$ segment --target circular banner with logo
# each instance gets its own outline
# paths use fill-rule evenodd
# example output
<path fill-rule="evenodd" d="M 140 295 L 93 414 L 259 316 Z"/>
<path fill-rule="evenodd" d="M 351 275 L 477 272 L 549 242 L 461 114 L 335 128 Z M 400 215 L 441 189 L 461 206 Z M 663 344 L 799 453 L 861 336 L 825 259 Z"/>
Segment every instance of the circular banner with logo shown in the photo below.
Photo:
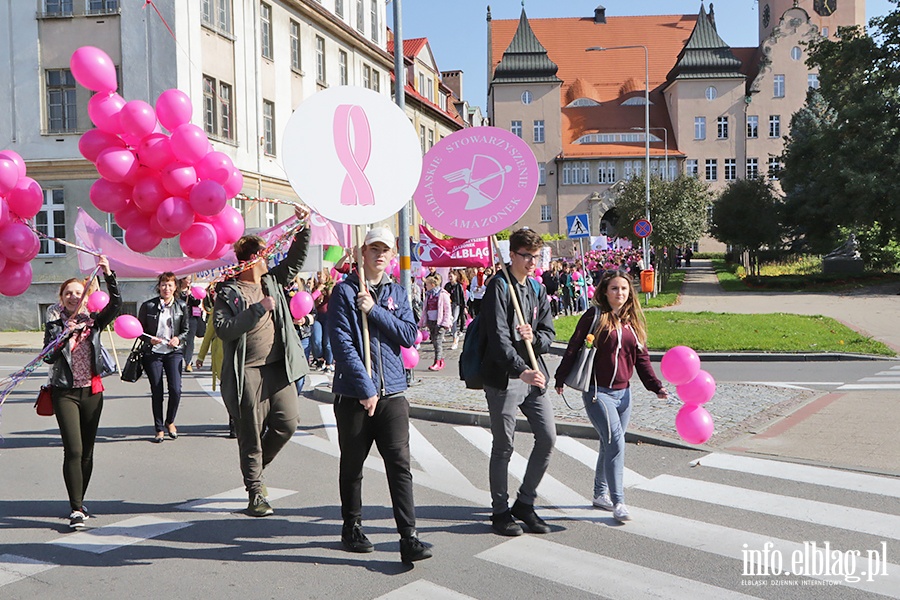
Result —
<path fill-rule="evenodd" d="M 286 125 L 282 147 L 284 169 L 293 188 L 302 201 L 326 218 L 336 222 L 353 225 L 370 224 L 387 218 L 399 211 L 412 196 L 420 177 L 422 161 L 419 140 L 405 113 L 386 96 L 364 88 L 347 86 L 336 86 L 312 95 L 298 106 Z"/>
<path fill-rule="evenodd" d="M 414 198 L 418 210 L 424 220 L 435 229 L 450 236 L 467 239 L 492 235 L 515 224 L 525 213 L 533 202 L 539 182 L 539 174 L 535 156 L 524 140 L 505 130 L 494 127 L 475 127 L 458 131 L 442 139 L 429 150 L 425 157 L 420 180 Z"/>

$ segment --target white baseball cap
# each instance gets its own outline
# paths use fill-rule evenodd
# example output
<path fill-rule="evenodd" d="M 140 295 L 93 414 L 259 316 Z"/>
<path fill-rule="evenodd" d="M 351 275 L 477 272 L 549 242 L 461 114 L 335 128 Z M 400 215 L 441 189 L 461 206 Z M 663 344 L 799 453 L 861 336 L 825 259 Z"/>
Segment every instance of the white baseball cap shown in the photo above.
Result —
<path fill-rule="evenodd" d="M 391 230 L 386 227 L 375 227 L 367 232 L 363 245 L 367 246 L 375 243 L 380 242 L 393 249 L 395 242 L 395 237 Z"/>

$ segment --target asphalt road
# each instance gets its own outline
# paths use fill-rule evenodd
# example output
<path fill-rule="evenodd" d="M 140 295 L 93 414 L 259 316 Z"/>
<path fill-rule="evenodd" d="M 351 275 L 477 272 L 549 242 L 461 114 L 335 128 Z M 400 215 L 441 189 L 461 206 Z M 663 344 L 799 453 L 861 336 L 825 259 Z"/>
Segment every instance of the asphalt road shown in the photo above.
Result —
<path fill-rule="evenodd" d="M 9 397 L 0 414 L 0 597 L 5 599 L 108 598 L 552 598 L 900 598 L 900 480 L 824 468 L 642 444 L 627 447 L 626 498 L 635 520 L 618 526 L 606 512 L 590 508 L 596 442 L 561 437 L 537 504 L 555 531 L 509 539 L 493 535 L 488 528 L 487 462 L 491 438 L 483 428 L 414 421 L 412 445 L 420 537 L 434 546 L 435 557 L 411 568 L 401 565 L 386 483 L 376 453 L 370 460 L 364 483 L 364 525 L 377 550 L 365 556 L 341 551 L 337 474 L 338 454 L 330 405 L 303 399 L 301 428 L 265 474 L 276 514 L 259 520 L 241 514 L 247 500 L 241 485 L 235 441 L 226 438 L 225 412 L 203 376 L 188 376 L 179 419 L 180 439 L 154 445 L 146 380 L 133 385 L 109 378 L 92 483 L 85 502 L 95 516 L 84 533 L 68 533 L 65 493 L 60 470 L 62 451 L 54 419 L 35 416 L 32 406 L 41 377 L 30 378 Z M 530 435 L 518 434 L 511 489 L 531 446 Z M 815 372 L 836 382 L 866 376 L 869 366 L 857 365 L 836 378 L 834 368 Z M 768 374 L 789 377 L 792 365 L 768 364 Z M 833 576 L 823 576 L 827 541 Z M 4 355 L 3 365 L 15 366 L 24 355 Z"/>

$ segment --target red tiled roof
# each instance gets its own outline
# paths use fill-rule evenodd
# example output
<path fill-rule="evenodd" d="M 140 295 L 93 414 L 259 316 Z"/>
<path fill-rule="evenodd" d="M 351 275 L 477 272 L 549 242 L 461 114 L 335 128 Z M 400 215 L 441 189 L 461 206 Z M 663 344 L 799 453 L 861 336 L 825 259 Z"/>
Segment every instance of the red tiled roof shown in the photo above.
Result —
<path fill-rule="evenodd" d="M 416 56 L 428 42 L 427 38 L 421 37 L 422 38 L 403 39 L 403 53 L 405 57 L 409 57 L 411 58 Z M 392 39 L 387 42 L 387 49 L 388 53 L 393 54 L 394 52 L 394 40 Z"/>

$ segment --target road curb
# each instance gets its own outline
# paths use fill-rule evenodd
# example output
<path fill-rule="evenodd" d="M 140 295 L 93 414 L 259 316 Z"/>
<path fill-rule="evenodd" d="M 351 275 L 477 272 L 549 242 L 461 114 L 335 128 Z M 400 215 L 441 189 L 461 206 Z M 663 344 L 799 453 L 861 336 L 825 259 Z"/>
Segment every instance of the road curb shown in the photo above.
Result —
<path fill-rule="evenodd" d="M 733 352 L 729 353 L 698 353 L 699 359 L 714 362 L 738 362 L 743 361 L 766 362 L 818 362 L 841 361 L 897 361 L 898 357 L 891 357 L 875 355 L 844 353 L 776 353 L 754 352 Z M 567 345 L 555 341 L 551 346 L 551 353 L 558 356 L 563 356 Z M 659 362 L 665 352 L 651 351 L 650 356 L 652 361 Z"/>

